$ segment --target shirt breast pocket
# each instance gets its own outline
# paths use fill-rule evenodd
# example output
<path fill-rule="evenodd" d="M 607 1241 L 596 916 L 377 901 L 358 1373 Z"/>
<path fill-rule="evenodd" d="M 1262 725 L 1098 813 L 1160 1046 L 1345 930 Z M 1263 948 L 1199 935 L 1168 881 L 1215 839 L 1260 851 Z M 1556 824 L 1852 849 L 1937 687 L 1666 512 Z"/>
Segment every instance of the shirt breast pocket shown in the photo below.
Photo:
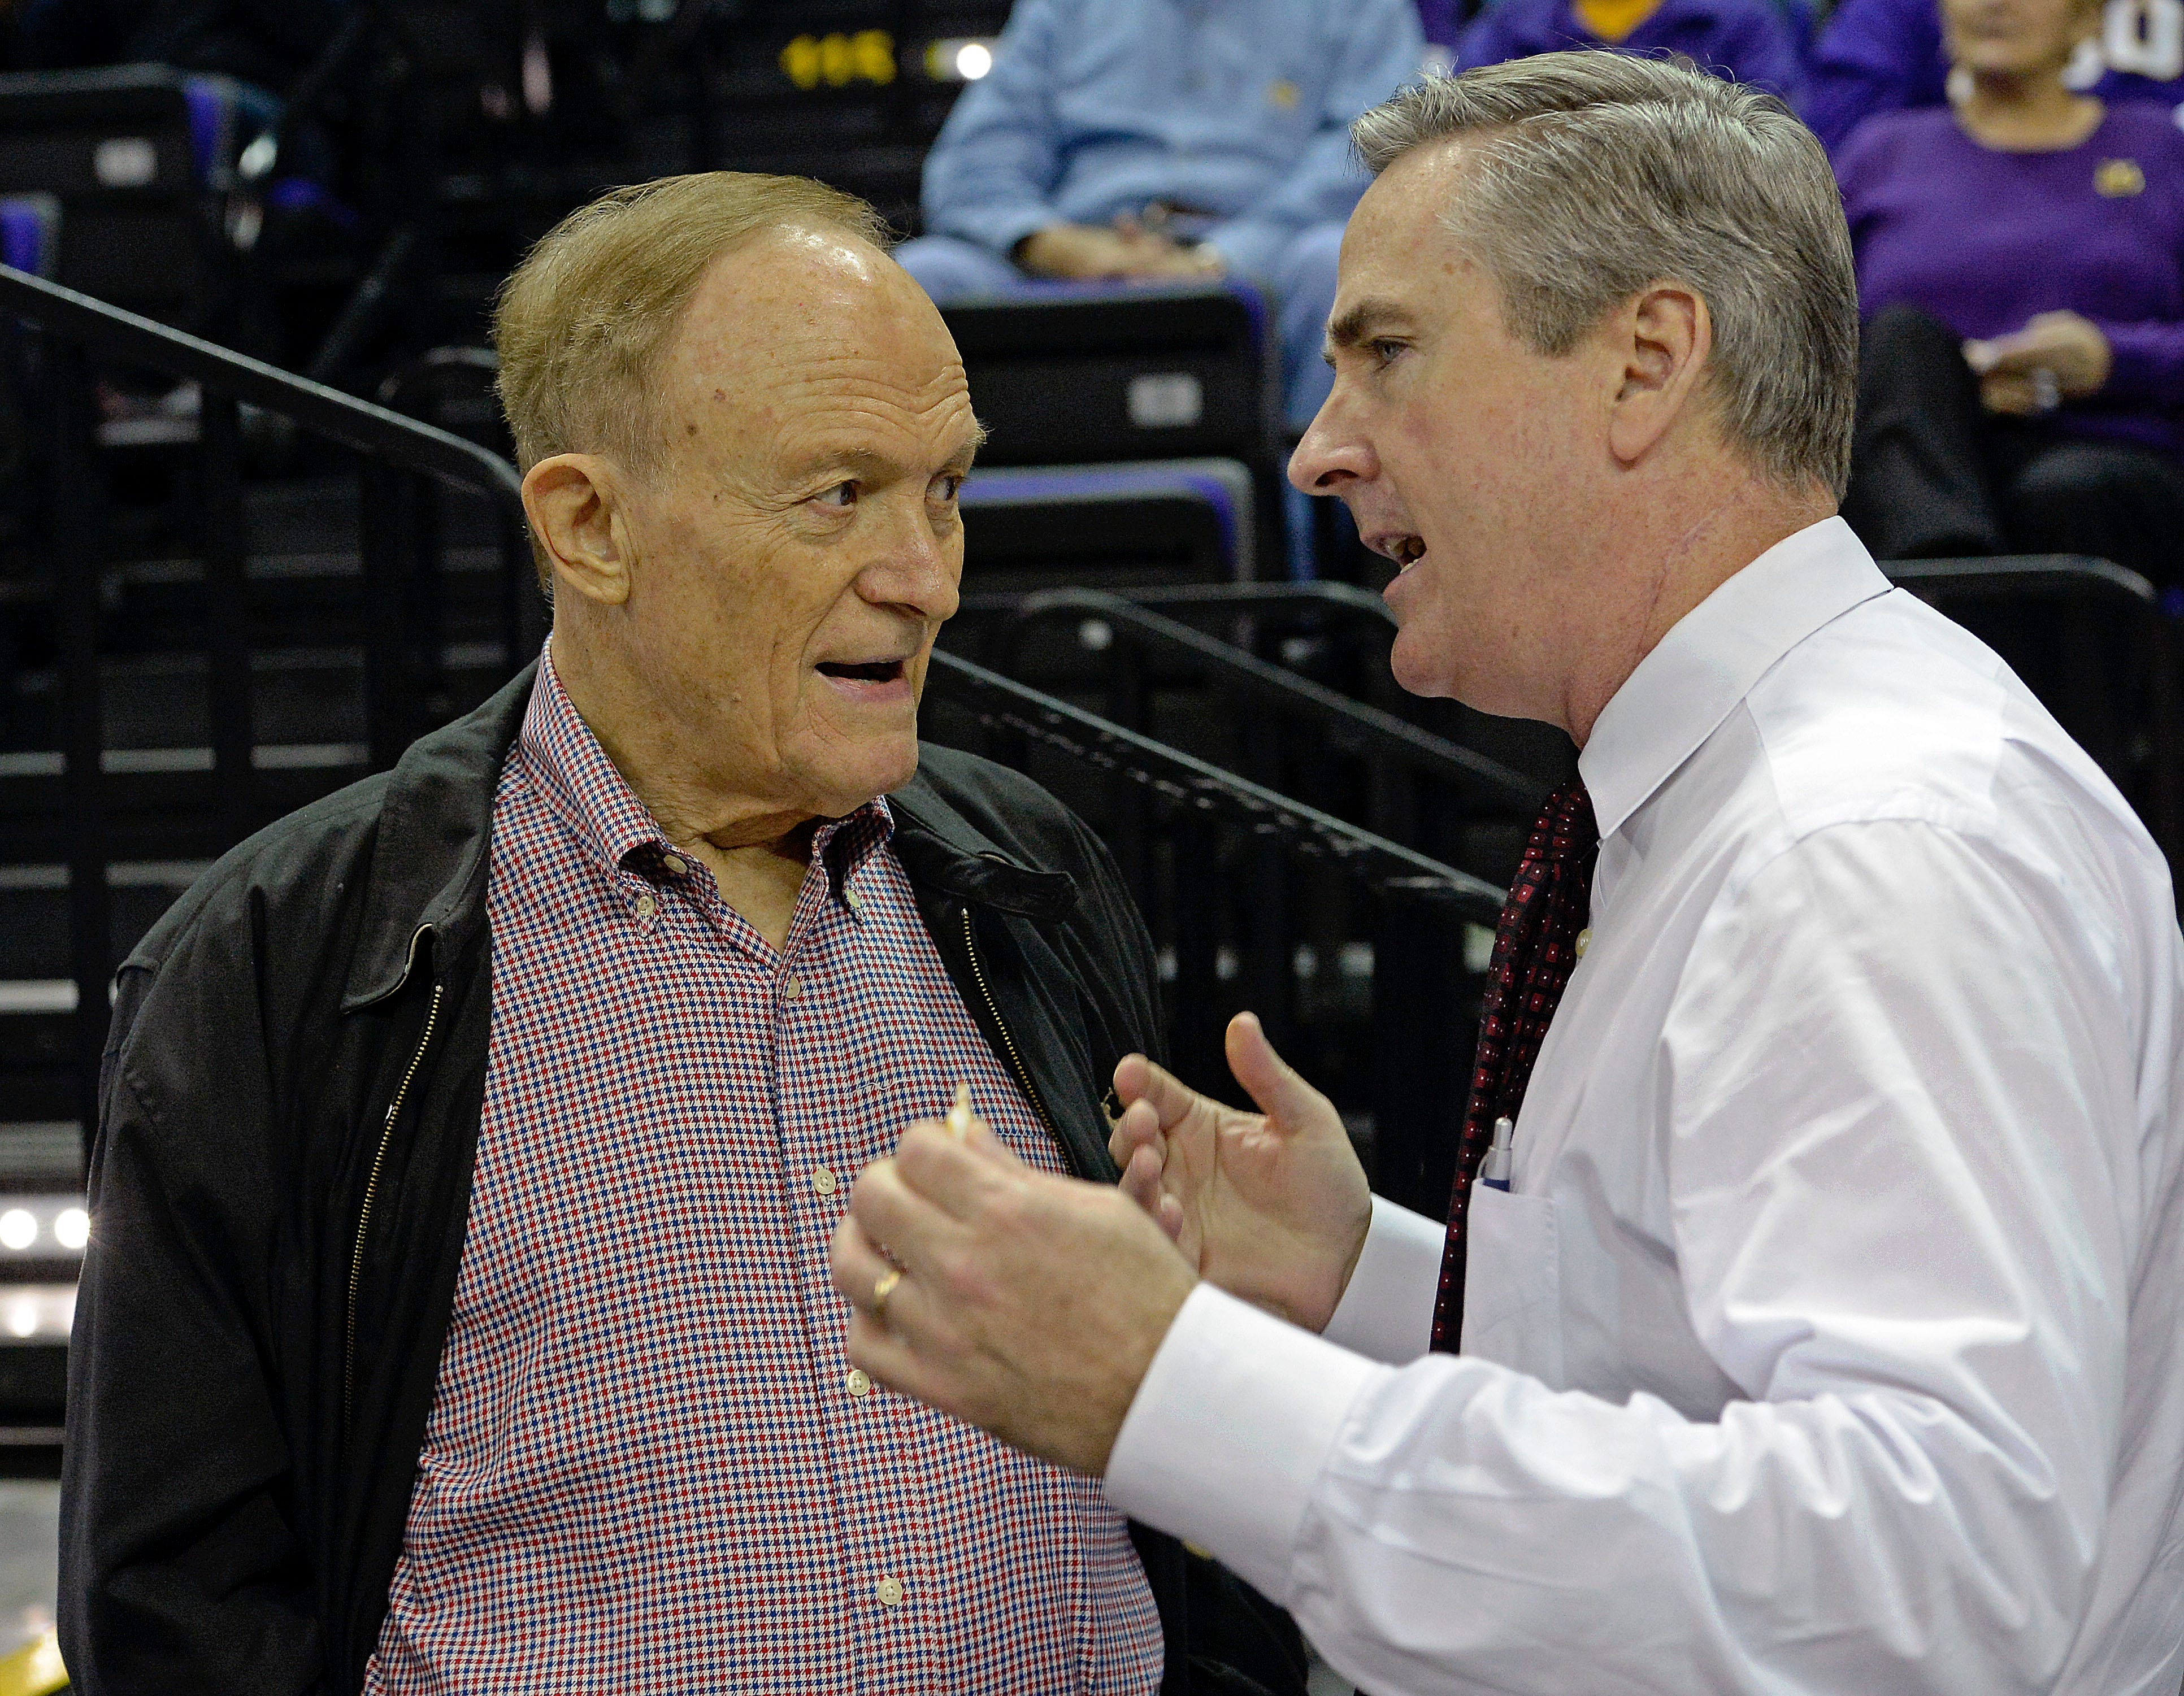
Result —
<path fill-rule="evenodd" d="M 1469 1196 L 1462 1351 L 1534 1376 L 1553 1388 L 1562 1388 L 1563 1353 L 1559 1295 L 1558 1231 L 1554 1203 L 1549 1198 L 1507 1193 L 1479 1184 Z"/>

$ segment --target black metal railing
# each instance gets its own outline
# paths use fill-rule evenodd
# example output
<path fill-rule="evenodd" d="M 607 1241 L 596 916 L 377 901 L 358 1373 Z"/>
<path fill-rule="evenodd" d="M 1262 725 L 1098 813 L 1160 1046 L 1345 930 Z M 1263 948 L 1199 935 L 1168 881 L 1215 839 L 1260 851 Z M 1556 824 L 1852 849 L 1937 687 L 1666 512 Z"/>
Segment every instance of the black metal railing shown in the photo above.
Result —
<path fill-rule="evenodd" d="M 1892 580 L 1969 628 L 2001 653 L 2075 740 L 2094 757 L 2132 802 L 2174 869 L 2184 872 L 2184 702 L 2180 701 L 2177 628 L 2146 577 L 2103 559 L 2076 555 L 2026 556 L 1882 562 Z"/>
<path fill-rule="evenodd" d="M 1429 1213 L 1446 1204 L 1456 1133 L 1474 1038 L 1479 958 L 1470 939 L 1493 926 L 1503 895 L 1492 884 L 1117 724 L 942 651 L 935 653 L 925 693 L 924 732 L 1034 772 L 1080 803 L 1088 774 L 1117 786 L 1149 815 L 1147 852 L 1128 879 L 1163 959 L 1171 1062 L 1197 1087 L 1230 1093 L 1222 1034 L 1230 1014 L 1246 1006 L 1260 1015 L 1273 1038 L 1324 1084 L 1368 1139 L 1376 1190 Z M 1341 950 L 1368 962 L 1368 995 L 1348 1018 L 1318 1016 L 1300 1004 L 1304 953 L 1329 961 Z M 1334 1037 L 1313 1058 L 1294 1045 L 1307 1024 Z M 1299 880 L 1319 899 L 1284 898 Z"/>
<path fill-rule="evenodd" d="M 1158 601 L 1203 614 L 1217 609 L 1223 635 L 1212 635 L 1147 605 L 1156 595 L 1062 588 L 1034 592 L 982 611 L 980 658 L 1003 676 L 1067 692 L 1110 719 L 1206 754 L 1268 788 L 1309 798 L 1323 810 L 1438 859 L 1497 880 L 1507 876 L 1516 848 L 1549 787 L 1546 783 L 1401 716 L 1250 651 L 1251 626 L 1274 608 L 1295 610 L 1297 591 L 1177 600 L 1178 592 L 1156 592 Z M 1384 651 L 1390 627 L 1372 598 L 1351 589 L 1360 606 L 1309 598 L 1312 615 L 1363 618 Z M 1117 850 L 1127 860 L 1143 853 L 1132 818 L 1118 820 Z"/>
<path fill-rule="evenodd" d="M 1391 650 L 1398 624 L 1383 595 L 1346 582 L 1222 581 L 1151 586 L 1107 586 L 1135 605 L 1161 613 L 1348 697 L 1375 706 L 1520 775 L 1546 792 L 1574 776 L 1575 750 L 1564 733 L 1540 723 L 1484 715 L 1446 698 L 1424 698 L 1401 687 L 1393 675 Z M 983 664 L 995 658 L 988 647 L 1031 592 L 972 591 L 965 595 L 962 611 L 950 628 L 951 646 Z"/>
<path fill-rule="evenodd" d="M 354 453 L 360 483 L 354 547 L 360 561 L 366 764 L 381 770 L 447 709 L 436 631 L 443 574 L 437 488 L 451 487 L 484 503 L 493 553 L 500 674 L 522 664 L 544 639 L 545 607 L 533 581 L 516 472 L 505 460 L 461 438 L 20 272 L 0 266 L 0 323 L 10 326 L 17 404 L 52 427 L 37 503 L 46 543 L 24 550 L 50 609 L 59 685 L 59 770 L 11 774 L 0 809 L 13 852 L 58 857 L 67 865 L 76 1103 L 83 1125 L 91 1126 L 113 965 L 108 875 L 122 816 L 149 859 L 218 851 L 310 795 L 292 774 L 258 770 L 253 695 L 254 606 L 245 509 L 246 428 L 292 446 L 298 440 Z M 118 372 L 198 387 L 193 477 L 184 480 L 202 571 L 202 622 L 210 757 L 202 768 L 126 776 L 109 771 L 100 677 L 116 557 L 102 405 Z"/>
<path fill-rule="evenodd" d="M 1532 815 L 1545 796 L 1536 785 L 1489 758 L 1435 735 L 1377 706 L 1353 700 L 1305 676 L 1264 661 L 1236 644 L 1211 637 L 1148 605 L 1144 598 L 1094 590 L 1060 588 L 1025 596 L 998 632 L 994 645 L 997 668 L 1007 676 L 1020 663 L 1025 642 L 1044 627 L 1097 619 L 1106 626 L 1114 719 L 1126 722 L 1142 713 L 1143 676 L 1131 662 L 1148 655 L 1178 660 L 1202 669 L 1239 700 L 1254 709 L 1306 726 L 1323 735 L 1449 787 L 1474 808 Z"/>

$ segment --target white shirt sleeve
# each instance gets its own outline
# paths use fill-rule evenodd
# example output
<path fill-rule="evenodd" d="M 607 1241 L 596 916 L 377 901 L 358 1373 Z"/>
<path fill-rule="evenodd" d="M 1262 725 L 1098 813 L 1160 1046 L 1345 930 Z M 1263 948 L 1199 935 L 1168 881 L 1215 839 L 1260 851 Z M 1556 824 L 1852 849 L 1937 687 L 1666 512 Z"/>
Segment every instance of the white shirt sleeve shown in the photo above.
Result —
<path fill-rule="evenodd" d="M 1400 1365 L 1428 1352 L 1446 1232 L 1446 1226 L 1376 1195 L 1367 1239 L 1346 1288 L 1323 1333 L 1329 1341 L 1380 1361 Z"/>
<path fill-rule="evenodd" d="M 1987 844 L 1921 823 L 1874 823 L 1820 831 L 1777 858 L 1708 917 L 1660 1043 L 1658 1165 L 1693 1331 L 1742 1396 L 1702 1420 L 1641 1393 L 1616 1403 L 1467 1356 L 1382 1365 L 1205 1288 L 1190 1298 L 1152 1365 L 1117 1441 L 1106 1487 L 1123 1511 L 1201 1544 L 1291 1611 L 1324 1655 L 1368 1689 L 1386 1692 L 1718 1693 L 1995 1696 L 2047 1689 L 2070 1648 L 2101 1539 L 2122 1393 L 2130 1208 L 2119 1197 L 2137 1113 L 2128 1001 L 2066 892 Z M 1344 1335 L 1390 1352 L 1369 1326 L 1346 1314 Z"/>

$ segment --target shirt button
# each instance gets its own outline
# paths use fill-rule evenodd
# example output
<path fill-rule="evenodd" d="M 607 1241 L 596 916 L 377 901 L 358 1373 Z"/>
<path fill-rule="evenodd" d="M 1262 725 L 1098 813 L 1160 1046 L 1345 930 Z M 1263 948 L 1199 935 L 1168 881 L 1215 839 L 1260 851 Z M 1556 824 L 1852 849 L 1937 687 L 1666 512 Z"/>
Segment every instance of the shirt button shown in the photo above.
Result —
<path fill-rule="evenodd" d="M 638 896 L 635 904 L 635 911 L 640 920 L 649 920 L 657 910 L 657 903 L 653 896 L 648 893 Z"/>
<path fill-rule="evenodd" d="M 800 976 L 792 973 L 783 981 L 782 993 L 784 999 L 792 1000 L 800 998 L 804 988 Z"/>
<path fill-rule="evenodd" d="M 847 887 L 844 891 L 844 899 L 847 904 L 853 912 L 861 912 L 864 904 L 861 897 L 854 887 Z"/>
<path fill-rule="evenodd" d="M 872 1387 L 870 1377 L 863 1370 L 852 1368 L 847 1375 L 846 1384 L 849 1393 L 854 1398 L 861 1399 L 868 1395 Z"/>
<path fill-rule="evenodd" d="M 823 1196 L 829 1196 L 834 1193 L 838 1187 L 838 1178 L 832 1170 L 824 1166 L 815 1169 L 811 1180 L 812 1187 L 816 1193 Z"/>
<path fill-rule="evenodd" d="M 875 1586 L 875 1594 L 882 1605 L 891 1609 L 900 1604 L 903 1599 L 904 1588 L 900 1580 L 891 1575 L 881 1578 Z"/>
<path fill-rule="evenodd" d="M 1585 957 L 1590 944 L 1592 933 L 1591 928 L 1587 927 L 1580 931 L 1574 939 L 1574 954 L 1576 958 L 1580 959 Z"/>
<path fill-rule="evenodd" d="M 670 876 L 681 876 L 688 871 L 688 864 L 682 859 L 675 855 L 670 854 L 665 857 L 662 862 L 665 870 Z"/>

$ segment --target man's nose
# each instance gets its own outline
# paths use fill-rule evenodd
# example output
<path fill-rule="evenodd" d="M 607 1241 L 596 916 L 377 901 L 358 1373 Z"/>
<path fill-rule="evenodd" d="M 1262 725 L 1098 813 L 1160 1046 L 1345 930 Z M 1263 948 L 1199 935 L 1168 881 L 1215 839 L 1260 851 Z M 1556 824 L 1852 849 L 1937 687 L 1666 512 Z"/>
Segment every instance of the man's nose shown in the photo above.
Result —
<path fill-rule="evenodd" d="M 857 579 L 858 592 L 866 601 L 877 605 L 900 607 L 933 622 L 941 622 L 953 616 L 960 604 L 961 543 L 937 534 L 923 512 L 893 526 L 880 557 L 866 565 Z"/>
<path fill-rule="evenodd" d="M 1346 415 L 1340 382 L 1305 431 L 1288 464 L 1289 481 L 1299 490 L 1311 495 L 1340 496 L 1357 482 L 1369 481 L 1377 475 L 1377 459 L 1367 437 Z"/>

